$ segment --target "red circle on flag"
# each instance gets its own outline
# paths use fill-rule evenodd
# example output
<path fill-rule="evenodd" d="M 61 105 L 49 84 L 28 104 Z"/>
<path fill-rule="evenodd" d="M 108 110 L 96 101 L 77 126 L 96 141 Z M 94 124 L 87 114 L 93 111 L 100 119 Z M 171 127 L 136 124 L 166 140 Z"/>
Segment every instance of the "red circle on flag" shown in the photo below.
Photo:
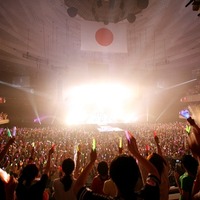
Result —
<path fill-rule="evenodd" d="M 98 30 L 95 35 L 96 40 L 98 43 L 99 44 L 103 46 L 106 46 L 110 45 L 113 41 L 113 33 L 108 29 L 106 28 L 102 28 Z"/>

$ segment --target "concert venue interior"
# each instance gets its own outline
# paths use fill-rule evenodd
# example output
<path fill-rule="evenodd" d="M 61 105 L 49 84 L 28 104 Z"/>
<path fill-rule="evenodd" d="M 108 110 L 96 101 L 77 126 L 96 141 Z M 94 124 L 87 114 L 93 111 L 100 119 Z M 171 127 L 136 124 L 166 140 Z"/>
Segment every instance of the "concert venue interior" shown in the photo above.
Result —
<path fill-rule="evenodd" d="M 147 158 L 152 153 L 161 151 L 162 163 L 166 169 L 165 177 L 163 191 L 170 200 L 178 200 L 181 193 L 193 194 L 189 190 L 179 193 L 177 173 L 181 174 L 181 160 L 183 155 L 192 153 L 191 127 L 183 114 L 190 114 L 195 121 L 200 125 L 200 0 L 194 0 L 27 0 L 0 0 L 0 149 L 5 155 L 0 157 L 0 169 L 10 178 L 11 173 L 17 179 L 21 176 L 21 171 L 28 163 L 33 162 L 40 167 L 41 175 L 45 166 L 51 168 L 52 176 L 48 179 L 53 182 L 55 177 L 60 177 L 62 161 L 69 157 L 80 163 L 79 174 L 83 171 L 87 163 L 91 161 L 90 152 L 98 154 L 95 164 L 101 161 L 105 161 L 110 164 L 113 158 L 121 153 L 136 155 Z M 45 188 L 50 198 L 54 195 L 52 185 Z M 199 140 L 193 138 L 195 150 L 199 152 Z M 86 184 L 90 187 L 94 173 Z M 7 144 L 11 146 L 7 154 L 5 150 Z M 8 194 L 15 194 L 12 186 L 12 193 L 8 190 Z M 150 180 L 151 186 L 156 184 Z M 131 153 L 130 144 L 134 149 Z M 66 177 L 72 177 L 73 172 Z M 50 162 L 50 156 L 48 152 L 52 153 Z"/>
<path fill-rule="evenodd" d="M 102 0 L 96 1 L 60 0 L 13 1 L 9 0 L 0 3 L 0 20 L 0 95 L 4 101 L 0 105 L 0 111 L 7 113 L 11 125 L 16 124 L 27 125 L 64 124 L 68 125 L 75 124 L 103 124 L 145 122 L 165 122 L 180 120 L 179 111 L 188 106 L 188 103 L 180 100 L 190 94 L 187 92 L 198 84 L 199 74 L 199 47 L 200 39 L 198 10 L 195 10 L 193 4 L 186 1 L 177 1 L 143 0 L 139 1 L 133 0 L 120 0 L 110 1 Z"/>

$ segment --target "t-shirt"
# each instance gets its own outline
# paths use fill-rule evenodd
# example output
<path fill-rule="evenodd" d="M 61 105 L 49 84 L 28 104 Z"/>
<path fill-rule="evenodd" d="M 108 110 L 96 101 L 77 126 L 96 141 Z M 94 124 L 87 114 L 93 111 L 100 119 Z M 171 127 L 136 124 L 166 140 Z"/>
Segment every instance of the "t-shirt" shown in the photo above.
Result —
<path fill-rule="evenodd" d="M 29 187 L 27 187 L 22 183 L 24 182 L 19 182 L 16 189 L 17 200 L 43 200 L 43 194 L 47 184 L 48 179 L 48 175 L 47 174 L 43 174 L 40 180 L 35 183 Z"/>
<path fill-rule="evenodd" d="M 189 192 L 189 196 L 191 197 L 192 188 L 193 186 L 194 178 L 190 176 L 189 176 L 187 172 L 184 173 L 184 174 L 180 176 L 179 181 L 180 179 L 180 185 L 181 189 L 187 192 Z M 184 197 L 180 196 L 180 200 L 184 199 L 182 198 Z"/>
<path fill-rule="evenodd" d="M 114 197 L 117 196 L 118 190 L 117 192 L 117 188 L 115 184 L 112 180 L 113 179 L 110 179 L 104 182 L 103 191 L 105 195 L 106 193 L 106 195 Z"/>
<path fill-rule="evenodd" d="M 53 195 L 55 199 L 56 200 L 76 200 L 76 197 L 73 191 L 73 185 L 75 184 L 75 180 L 73 180 L 71 187 L 68 191 L 64 191 L 64 186 L 60 180 L 60 178 L 56 179 L 55 179 L 53 183 L 54 193 L 54 195 Z"/>
<path fill-rule="evenodd" d="M 140 199 L 147 200 L 158 200 L 160 199 L 159 188 L 159 182 L 157 178 L 153 176 L 149 175 L 147 178 L 147 179 L 146 183 L 142 189 L 142 190 L 137 193 L 135 193 L 133 192 L 131 199 L 134 200 L 142 200 Z M 93 191 L 86 187 L 84 187 L 80 189 L 77 195 L 77 200 L 126 200 L 119 196 L 115 197 L 110 197 L 102 195 L 97 194 L 93 192 Z"/>
<path fill-rule="evenodd" d="M 169 174 L 169 167 L 166 165 L 164 165 L 164 169 L 162 174 L 161 177 L 160 192 L 160 199 L 163 200 L 168 200 L 169 198 L 169 188 L 170 186 L 168 174 Z"/>
<path fill-rule="evenodd" d="M 108 179 L 101 179 L 100 175 L 99 175 L 95 177 L 94 178 L 92 182 L 91 187 L 91 188 L 93 191 L 94 192 L 100 194 L 104 194 L 103 190 L 104 182 Z"/>

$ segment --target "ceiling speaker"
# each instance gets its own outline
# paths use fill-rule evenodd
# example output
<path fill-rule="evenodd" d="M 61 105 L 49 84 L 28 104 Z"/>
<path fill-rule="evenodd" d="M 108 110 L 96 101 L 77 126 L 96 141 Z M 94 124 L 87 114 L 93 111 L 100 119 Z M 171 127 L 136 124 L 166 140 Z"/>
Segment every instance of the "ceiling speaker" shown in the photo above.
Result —
<path fill-rule="evenodd" d="M 127 19 L 129 23 L 131 23 L 135 22 L 136 18 L 135 14 L 134 13 L 130 13 L 129 15 L 128 13 Z"/>
<path fill-rule="evenodd" d="M 138 0 L 138 4 L 137 2 L 139 8 L 142 9 L 143 9 L 147 8 L 149 4 L 149 0 Z"/>
<path fill-rule="evenodd" d="M 74 7 L 71 7 L 67 9 L 67 12 L 70 17 L 75 17 L 77 14 L 78 13 L 78 9 Z"/>

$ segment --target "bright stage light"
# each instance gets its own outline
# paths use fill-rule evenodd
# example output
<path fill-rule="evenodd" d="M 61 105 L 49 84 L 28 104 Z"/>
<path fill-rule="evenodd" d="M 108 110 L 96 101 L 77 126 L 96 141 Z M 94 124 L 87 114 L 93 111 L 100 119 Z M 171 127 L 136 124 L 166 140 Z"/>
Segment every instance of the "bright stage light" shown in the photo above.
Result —
<path fill-rule="evenodd" d="M 67 108 L 65 112 L 67 115 L 65 120 L 67 124 L 97 124 L 118 122 L 122 122 L 127 121 L 127 115 L 130 121 L 131 118 L 130 115 L 131 110 L 127 109 L 127 105 L 130 105 L 131 101 L 136 94 L 130 88 L 124 85 L 118 84 L 97 84 L 95 85 L 87 85 L 77 86 L 70 89 L 68 91 L 66 94 L 67 104 Z"/>

